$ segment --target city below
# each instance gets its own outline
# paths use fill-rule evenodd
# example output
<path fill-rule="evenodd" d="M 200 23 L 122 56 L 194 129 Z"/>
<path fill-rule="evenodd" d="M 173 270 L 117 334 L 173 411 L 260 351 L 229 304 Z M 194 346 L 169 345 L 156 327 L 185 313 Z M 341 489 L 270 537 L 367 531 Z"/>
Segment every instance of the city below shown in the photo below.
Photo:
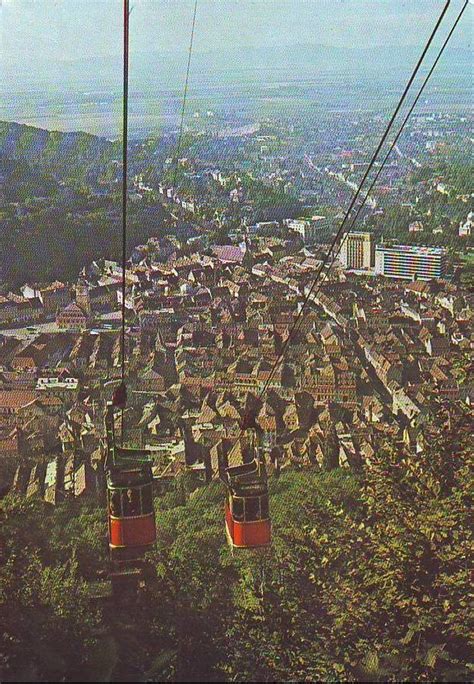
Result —
<path fill-rule="evenodd" d="M 265 455 L 271 467 L 358 468 L 371 463 L 382 440 L 390 439 L 402 451 L 424 449 L 424 425 L 440 418 L 440 406 L 471 405 L 472 296 L 464 284 L 464 266 L 449 244 L 470 240 L 473 217 L 466 194 L 449 187 L 438 174 L 430 185 L 423 180 L 410 192 L 461 205 L 461 219 L 447 245 L 401 244 L 373 228 L 390 209 L 373 200 L 362 219 L 371 230 L 348 232 L 340 245 L 338 257 L 317 292 L 309 291 L 343 212 L 334 202 L 325 216 L 303 209 L 303 216 L 249 222 L 260 215 L 245 178 L 187 157 L 179 161 L 179 172 L 200 186 L 202 195 L 181 194 L 162 180 L 155 186 L 141 173 L 135 175 L 128 201 L 153 217 L 155 206 L 165 213 L 156 235 L 133 247 L 126 274 L 126 356 L 130 404 L 123 416 L 126 442 L 153 450 L 153 477 L 169 480 L 190 469 L 199 480 L 210 481 L 220 473 L 250 404 L 262 433 Z M 40 495 L 50 502 L 100 491 L 104 442 L 103 411 L 120 376 L 121 265 L 115 260 L 99 257 L 83 267 L 75 282 L 26 282 L 15 292 L 5 290 L 0 299 L 1 342 L 0 347 L 0 445 L 7 464 L 2 485 L 23 496 Z M 282 158 L 269 152 L 267 140 L 254 131 L 230 139 L 256 148 L 259 167 L 281 168 L 258 181 L 263 200 L 281 186 Z M 264 397 L 259 397 L 308 293 L 310 307 Z M 409 220 L 402 229 L 408 238 L 428 237 L 423 213 L 407 200 Z M 313 162 L 303 174 L 286 179 L 279 201 L 298 184 L 322 184 Z M 24 217 L 44 210 L 45 198 L 32 203 L 4 203 L 3 213 Z M 392 173 L 397 180 L 385 188 L 383 199 L 408 194 L 397 164 Z M 353 151 L 334 153 L 332 166 L 350 173 L 356 166 Z M 452 235 L 452 228 L 444 217 L 431 234 Z M 342 185 L 341 171 L 325 175 L 337 190 Z M 114 202 L 112 180 L 110 201 L 102 190 L 100 203 Z M 98 202 L 93 193 L 81 200 L 87 205 Z M 165 157 L 163 174 L 167 175 L 170 161 Z M 232 458 L 239 462 L 240 452 L 232 449 Z M 228 209 L 222 208 L 223 197 L 228 196 Z M 329 204 L 327 181 L 322 189 Z"/>
<path fill-rule="evenodd" d="M 4 48 L 0 65 L 0 295 L 0 681 L 463 682 L 472 680 L 471 591 L 474 220 L 471 22 L 473 5 L 464 0 L 216 2 L 0 0 Z"/>

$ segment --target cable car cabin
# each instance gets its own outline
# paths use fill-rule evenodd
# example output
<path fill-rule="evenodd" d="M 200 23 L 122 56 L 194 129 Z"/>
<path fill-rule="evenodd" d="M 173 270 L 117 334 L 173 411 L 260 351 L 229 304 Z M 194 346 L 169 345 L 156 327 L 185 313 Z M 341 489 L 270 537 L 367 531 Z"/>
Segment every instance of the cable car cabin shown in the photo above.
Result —
<path fill-rule="evenodd" d="M 107 481 L 109 516 L 109 545 L 111 558 L 115 560 L 130 560 L 140 558 L 154 543 L 156 539 L 156 530 L 153 504 L 151 466 L 141 466 L 112 469 L 107 472 Z"/>
<path fill-rule="evenodd" d="M 108 502 L 109 549 L 112 560 L 139 560 L 156 541 L 156 531 L 153 501 L 153 481 L 150 455 L 146 450 L 117 447 L 115 441 L 113 407 L 108 407 L 106 418 L 107 444 L 106 475 Z"/>
<path fill-rule="evenodd" d="M 264 468 L 258 461 L 254 461 L 243 465 L 233 466 L 226 469 L 226 480 L 228 491 L 225 508 L 226 533 L 230 544 L 235 548 L 250 549 L 268 546 L 271 542 L 271 523 L 269 511 L 267 478 Z"/>

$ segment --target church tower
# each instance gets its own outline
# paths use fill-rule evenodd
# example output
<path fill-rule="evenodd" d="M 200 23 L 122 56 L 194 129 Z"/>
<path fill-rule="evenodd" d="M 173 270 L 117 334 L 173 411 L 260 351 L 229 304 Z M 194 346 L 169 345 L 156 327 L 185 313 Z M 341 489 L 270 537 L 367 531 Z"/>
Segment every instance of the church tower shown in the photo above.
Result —
<path fill-rule="evenodd" d="M 76 287 L 76 303 L 83 311 L 88 317 L 91 315 L 91 308 L 89 290 L 87 283 L 83 277 L 79 277 Z"/>
<path fill-rule="evenodd" d="M 246 233 L 245 238 L 245 253 L 242 261 L 242 265 L 246 270 L 251 271 L 254 264 L 254 259 L 252 251 L 252 248 L 248 233 Z"/>

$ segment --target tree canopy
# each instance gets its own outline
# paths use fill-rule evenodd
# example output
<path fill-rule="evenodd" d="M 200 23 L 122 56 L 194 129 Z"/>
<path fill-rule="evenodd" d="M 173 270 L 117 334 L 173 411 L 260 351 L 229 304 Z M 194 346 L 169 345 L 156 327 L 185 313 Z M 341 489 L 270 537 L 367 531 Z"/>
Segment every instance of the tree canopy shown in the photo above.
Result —
<path fill-rule="evenodd" d="M 187 480 L 177 484 L 177 490 L 156 500 L 159 542 L 148 558 L 149 576 L 145 588 L 137 599 L 120 606 L 90 599 L 90 583 L 100 578 L 106 566 L 105 510 L 97 503 L 65 503 L 55 509 L 41 502 L 4 499 L 2 533 L 5 549 L 1 569 L 3 627 L 0 640 L 2 680 L 54 680 L 243 681 L 343 680 L 384 681 L 464 681 L 469 678 L 469 554 L 472 549 L 468 515 L 469 491 L 472 481 L 469 459 L 468 416 L 462 416 L 443 431 L 433 434 L 428 450 L 416 455 L 402 455 L 387 443 L 361 476 L 347 471 L 288 470 L 269 482 L 274 538 L 272 549 L 263 553 L 231 553 L 224 542 L 221 486 L 217 483 L 191 492 Z"/>

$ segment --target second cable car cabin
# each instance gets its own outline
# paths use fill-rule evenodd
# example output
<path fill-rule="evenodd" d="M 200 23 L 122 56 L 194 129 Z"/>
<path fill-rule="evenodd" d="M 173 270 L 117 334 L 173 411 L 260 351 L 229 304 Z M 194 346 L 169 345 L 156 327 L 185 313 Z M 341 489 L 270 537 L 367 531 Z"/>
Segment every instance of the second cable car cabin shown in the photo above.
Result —
<path fill-rule="evenodd" d="M 152 462 L 148 451 L 118 447 L 115 442 L 114 413 L 114 403 L 108 405 L 106 415 L 107 455 L 105 466 L 108 501 L 108 522 L 110 555 L 112 560 L 138 560 L 152 547 L 156 540 L 156 529 L 153 502 L 153 480 L 151 466 Z"/>
<path fill-rule="evenodd" d="M 225 475 L 227 490 L 227 496 L 225 506 L 225 514 L 226 532 L 230 545 L 235 548 L 246 549 L 253 549 L 265 547 L 271 544 L 271 523 L 269 510 L 268 489 L 265 467 L 257 457 L 252 462 L 226 468 Z"/>

